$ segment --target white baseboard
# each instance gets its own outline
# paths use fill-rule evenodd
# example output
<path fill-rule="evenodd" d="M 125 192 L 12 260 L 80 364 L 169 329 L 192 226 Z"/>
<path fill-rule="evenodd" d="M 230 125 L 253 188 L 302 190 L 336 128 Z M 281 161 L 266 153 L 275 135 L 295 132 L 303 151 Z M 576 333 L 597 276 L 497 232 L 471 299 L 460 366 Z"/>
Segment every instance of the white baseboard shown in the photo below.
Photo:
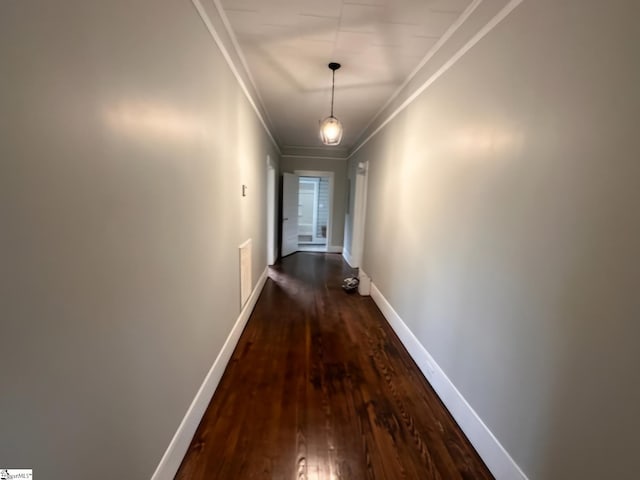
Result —
<path fill-rule="evenodd" d="M 340 255 L 343 251 L 343 247 L 341 246 L 335 246 L 331 245 L 327 247 L 327 253 L 340 253 Z"/>
<path fill-rule="evenodd" d="M 210 401 L 216 389 L 245 326 L 252 312 L 267 279 L 268 268 L 263 272 L 216 359 L 208 373 L 170 443 L 153 475 L 151 480 L 173 480 Z"/>
<path fill-rule="evenodd" d="M 344 259 L 352 268 L 356 268 L 353 264 L 353 260 L 349 251 L 345 248 L 344 248 L 342 252 L 342 255 Z"/>
<path fill-rule="evenodd" d="M 410 330 L 376 286 L 372 282 L 370 295 L 404 345 L 407 350 L 478 453 L 497 480 L 527 480 L 526 476 L 482 420 L 473 409 L 429 353 Z"/>

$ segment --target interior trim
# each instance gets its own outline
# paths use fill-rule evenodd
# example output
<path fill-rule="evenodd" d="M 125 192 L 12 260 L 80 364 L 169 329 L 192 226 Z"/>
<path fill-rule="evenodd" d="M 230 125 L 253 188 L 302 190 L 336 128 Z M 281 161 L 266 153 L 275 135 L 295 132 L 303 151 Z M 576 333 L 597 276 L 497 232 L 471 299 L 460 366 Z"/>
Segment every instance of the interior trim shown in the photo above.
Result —
<path fill-rule="evenodd" d="M 511 0 L 481 29 L 461 48 L 417 89 L 400 105 L 370 134 L 356 147 L 350 153 L 347 158 L 350 159 L 367 143 L 376 135 L 399 114 L 411 104 L 430 86 L 456 63 L 461 58 L 513 11 L 525 0 Z"/>
<path fill-rule="evenodd" d="M 173 480 L 190 445 L 192 439 L 210 402 L 236 346 L 266 282 L 268 275 L 268 266 L 263 272 L 218 355 L 200 387 L 150 480 Z"/>
<path fill-rule="evenodd" d="M 372 281 L 370 295 L 382 313 L 447 409 L 451 414 L 496 479 L 513 480 L 529 480 L 525 474 L 467 401 L 430 354 L 396 312 L 374 283 Z"/>
<path fill-rule="evenodd" d="M 344 259 L 351 268 L 358 268 L 353 265 L 353 260 L 349 251 L 345 248 L 343 248 L 342 255 Z"/>
<path fill-rule="evenodd" d="M 280 154 L 281 150 L 277 142 L 251 93 L 247 87 L 220 36 L 217 32 L 204 8 L 199 0 L 191 0 L 191 1 L 222 54 L 242 90 L 252 107 L 278 153 Z M 244 62 L 244 57 L 239 53 L 239 57 L 245 68 L 247 76 L 252 83 L 254 81 Z M 224 15 L 221 15 L 221 19 L 228 31 L 228 20 Z M 232 32 L 228 32 L 235 49 L 235 37 Z M 220 13 L 218 3 L 214 1 L 218 13 Z M 261 103 L 261 99 L 256 88 L 256 94 Z M 265 115 L 268 115 L 262 103 Z M 255 90 L 255 83 L 252 85 Z"/>
<path fill-rule="evenodd" d="M 266 107 L 247 62 L 234 31 L 221 3 L 220 0 L 212 0 L 227 32 L 231 41 L 235 51 L 252 86 L 258 101 L 266 117 L 269 124 L 273 126 L 273 122 Z"/>
<path fill-rule="evenodd" d="M 359 140 L 375 121 L 395 99 L 399 96 L 402 91 L 420 71 L 426 64 L 440 49 L 455 33 L 466 21 L 482 2 L 484 0 L 474 0 L 462 13 L 456 20 L 429 50 L 417 66 L 371 119 L 357 137 Z"/>
<path fill-rule="evenodd" d="M 284 154 L 280 156 L 283 158 L 306 159 L 334 160 L 339 161 L 347 161 L 347 157 L 337 157 L 325 156 L 307 155 L 299 154 L 301 155 Z"/>
<path fill-rule="evenodd" d="M 300 146 L 286 145 L 282 147 L 282 156 L 303 157 L 309 157 L 318 158 L 322 157 L 336 159 L 346 159 L 348 155 L 348 148 L 338 146 L 330 147 Z"/>

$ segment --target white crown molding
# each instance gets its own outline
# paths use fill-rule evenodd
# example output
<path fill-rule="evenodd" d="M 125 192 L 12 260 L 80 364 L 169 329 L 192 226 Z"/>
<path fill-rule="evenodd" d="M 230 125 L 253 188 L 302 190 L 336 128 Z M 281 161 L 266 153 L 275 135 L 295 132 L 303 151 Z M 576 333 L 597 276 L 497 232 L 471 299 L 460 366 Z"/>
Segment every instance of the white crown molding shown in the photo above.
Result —
<path fill-rule="evenodd" d="M 236 54 L 240 60 L 244 72 L 249 80 L 257 98 L 257 103 L 242 77 L 239 69 L 235 64 L 229 51 L 221 37 L 216 30 L 206 10 L 199 0 L 191 0 L 196 10 L 216 44 L 236 79 L 241 89 L 251 105 L 259 120 L 277 151 L 281 153 L 279 145 L 269 127 L 265 117 L 271 122 L 247 65 L 228 20 L 218 0 L 213 0 L 214 5 L 231 41 Z"/>
<path fill-rule="evenodd" d="M 495 16 L 468 41 L 447 61 L 421 85 L 404 101 L 372 132 L 351 151 L 347 158 L 350 159 L 354 155 L 399 114 L 410 105 L 428 88 L 447 71 L 482 39 L 525 0 L 510 0 Z M 474 10 L 480 3 L 479 1 Z"/>
<path fill-rule="evenodd" d="M 308 155 L 290 155 L 284 154 L 280 157 L 284 159 L 286 158 L 297 159 L 313 159 L 320 160 L 341 161 L 347 161 L 347 157 L 334 157 L 330 156 Z"/>
<path fill-rule="evenodd" d="M 376 120 L 400 94 L 417 74 L 424 68 L 427 63 L 441 48 L 458 30 L 466 21 L 482 2 L 484 0 L 474 0 L 462 13 L 456 20 L 429 50 L 427 53 L 416 67 L 376 113 L 358 135 L 357 138 L 360 139 Z"/>
<path fill-rule="evenodd" d="M 213 0 L 213 2 L 233 45 L 234 49 L 251 84 L 257 98 L 259 104 L 267 119 L 269 125 L 273 126 L 273 122 L 266 107 L 263 99 L 257 86 L 242 50 L 240 46 L 234 31 L 221 3 L 220 0 Z"/>
<path fill-rule="evenodd" d="M 317 147 L 301 146 L 287 145 L 282 148 L 281 156 L 284 158 L 314 158 L 336 160 L 346 160 L 348 155 L 348 150 L 344 147 Z"/>

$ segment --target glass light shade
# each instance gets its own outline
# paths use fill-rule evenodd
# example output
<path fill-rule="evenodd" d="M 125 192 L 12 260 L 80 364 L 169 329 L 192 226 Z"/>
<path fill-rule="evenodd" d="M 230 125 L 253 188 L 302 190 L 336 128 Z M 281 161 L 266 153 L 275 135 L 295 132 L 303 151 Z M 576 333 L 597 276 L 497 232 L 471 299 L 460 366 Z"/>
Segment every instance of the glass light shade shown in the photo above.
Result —
<path fill-rule="evenodd" d="M 340 121 L 336 118 L 330 115 L 320 122 L 320 137 L 324 145 L 337 145 L 341 142 L 343 134 L 343 127 Z"/>

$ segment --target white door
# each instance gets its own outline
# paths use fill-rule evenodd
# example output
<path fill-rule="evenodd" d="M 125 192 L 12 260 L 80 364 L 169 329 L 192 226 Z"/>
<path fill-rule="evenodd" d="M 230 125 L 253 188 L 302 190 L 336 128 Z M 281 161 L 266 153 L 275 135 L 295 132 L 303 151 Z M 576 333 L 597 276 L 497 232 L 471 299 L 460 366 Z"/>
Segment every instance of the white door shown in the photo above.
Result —
<path fill-rule="evenodd" d="M 298 243 L 298 199 L 299 179 L 298 175 L 286 173 L 283 173 L 283 189 L 282 212 L 282 249 L 281 256 L 289 255 L 297 251 Z"/>

